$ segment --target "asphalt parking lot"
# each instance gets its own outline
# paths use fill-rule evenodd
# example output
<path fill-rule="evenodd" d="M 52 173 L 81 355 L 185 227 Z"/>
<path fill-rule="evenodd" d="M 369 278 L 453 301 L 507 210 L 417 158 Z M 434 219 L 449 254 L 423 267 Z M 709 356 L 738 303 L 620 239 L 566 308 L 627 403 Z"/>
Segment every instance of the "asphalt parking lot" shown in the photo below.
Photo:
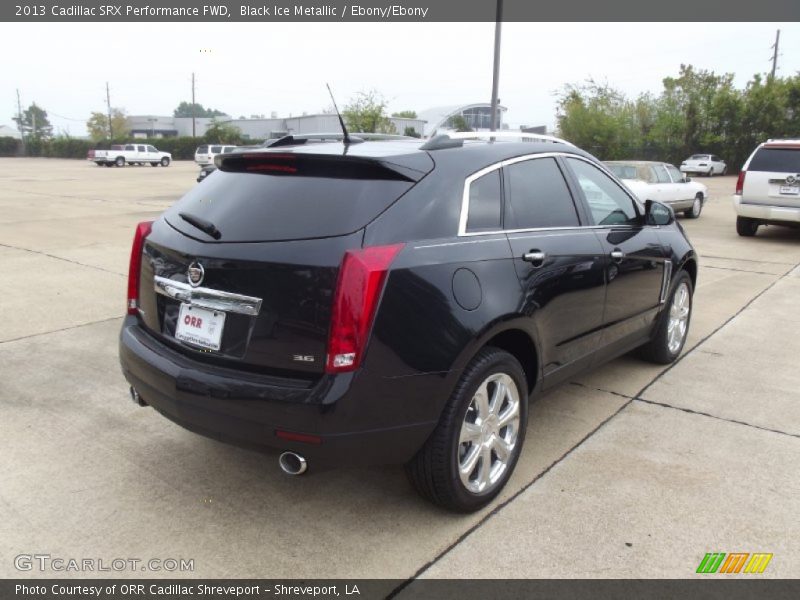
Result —
<path fill-rule="evenodd" d="M 420 500 L 399 468 L 338 469 L 290 479 L 278 470 L 277 457 L 241 450 L 200 437 L 131 402 L 117 360 L 117 336 L 124 308 L 129 249 L 135 223 L 155 216 L 195 183 L 195 165 L 176 161 L 168 168 L 134 167 L 105 169 L 80 161 L 0 158 L 0 479 L 0 577 L 93 575 L 88 573 L 19 572 L 13 557 L 26 552 L 69 558 L 194 559 L 193 573 L 118 572 L 118 576 L 415 578 L 420 577 L 585 577 L 690 578 L 706 552 L 767 552 L 775 555 L 762 577 L 795 577 L 800 571 L 800 370 L 796 367 L 800 351 L 800 231 L 768 227 L 749 240 L 736 236 L 730 198 L 736 177 L 702 178 L 713 195 L 699 220 L 680 219 L 701 257 L 690 335 L 682 358 L 667 370 L 626 356 L 552 391 L 533 406 L 522 460 L 499 500 L 481 513 L 464 517 L 446 513 Z"/>

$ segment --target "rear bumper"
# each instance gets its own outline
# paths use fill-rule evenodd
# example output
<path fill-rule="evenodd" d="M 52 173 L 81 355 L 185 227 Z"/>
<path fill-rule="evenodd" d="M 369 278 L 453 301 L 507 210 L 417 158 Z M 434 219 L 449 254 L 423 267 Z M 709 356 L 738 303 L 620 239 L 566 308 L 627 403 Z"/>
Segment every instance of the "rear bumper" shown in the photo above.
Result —
<path fill-rule="evenodd" d="M 733 203 L 736 214 L 739 216 L 767 221 L 781 221 L 785 222 L 800 223 L 800 206 L 798 208 L 748 203 L 742 200 L 741 196 L 733 195 Z"/>
<path fill-rule="evenodd" d="M 315 464 L 334 465 L 401 464 L 411 459 L 434 429 L 443 402 L 424 401 L 432 391 L 442 389 L 444 375 L 421 375 L 393 378 L 375 376 L 363 370 L 357 373 L 323 377 L 315 383 L 250 374 L 201 364 L 163 345 L 140 327 L 136 318 L 128 316 L 124 321 L 120 336 L 120 360 L 124 376 L 147 403 L 169 419 L 189 430 L 218 440 L 253 449 L 293 450 Z M 290 441 L 277 436 L 277 430 L 319 436 L 320 443 Z"/>

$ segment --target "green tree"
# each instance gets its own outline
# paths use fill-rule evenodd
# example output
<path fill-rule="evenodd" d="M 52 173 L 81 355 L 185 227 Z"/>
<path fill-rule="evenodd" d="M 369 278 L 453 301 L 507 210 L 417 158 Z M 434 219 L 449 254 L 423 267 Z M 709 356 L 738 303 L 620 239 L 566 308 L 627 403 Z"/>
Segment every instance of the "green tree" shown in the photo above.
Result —
<path fill-rule="evenodd" d="M 239 144 L 242 140 L 241 132 L 239 128 L 225 122 L 218 121 L 213 119 L 204 136 L 205 141 L 210 143 L 229 144 Z"/>
<path fill-rule="evenodd" d="M 418 117 L 416 112 L 412 110 L 405 110 L 403 111 L 395 112 L 390 116 L 397 118 L 413 119 L 417 119 Z"/>
<path fill-rule="evenodd" d="M 86 126 L 90 137 L 95 142 L 109 139 L 109 122 L 108 115 L 102 112 L 97 111 L 92 112 Z M 126 115 L 124 109 L 117 108 L 113 108 L 111 114 L 111 128 L 113 132 L 114 139 L 124 139 L 128 137 L 130 133 L 127 123 Z"/>
<path fill-rule="evenodd" d="M 410 127 L 405 127 L 404 130 L 403 135 L 416 138 L 421 138 L 421 134 L 414 129 L 416 128 L 408 126 Z"/>
<path fill-rule="evenodd" d="M 454 129 L 458 132 L 469 132 L 474 131 L 469 126 L 465 118 L 461 115 L 455 115 L 448 120 L 448 126 Z"/>
<path fill-rule="evenodd" d="M 225 113 L 216 109 L 206 108 L 200 103 L 190 103 L 183 100 L 173 112 L 173 117 L 210 117 L 227 116 Z"/>
<path fill-rule="evenodd" d="M 359 92 L 342 111 L 342 115 L 350 132 L 379 133 L 396 134 L 396 128 L 385 112 L 387 103 L 384 97 L 372 89 L 367 92 Z"/>
<path fill-rule="evenodd" d="M 47 112 L 34 102 L 23 112 L 21 117 L 14 117 L 13 119 L 17 124 L 23 135 L 28 139 L 39 141 L 52 138 L 52 126 L 47 117 Z"/>

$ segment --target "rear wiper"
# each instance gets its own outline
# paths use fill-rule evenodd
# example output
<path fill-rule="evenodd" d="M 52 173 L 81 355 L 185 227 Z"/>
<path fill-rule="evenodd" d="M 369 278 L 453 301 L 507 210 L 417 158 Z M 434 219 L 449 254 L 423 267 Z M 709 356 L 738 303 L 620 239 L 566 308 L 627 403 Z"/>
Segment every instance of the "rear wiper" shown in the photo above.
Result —
<path fill-rule="evenodd" d="M 221 233 L 213 223 L 188 213 L 181 212 L 179 215 L 185 221 L 217 240 L 221 239 Z"/>

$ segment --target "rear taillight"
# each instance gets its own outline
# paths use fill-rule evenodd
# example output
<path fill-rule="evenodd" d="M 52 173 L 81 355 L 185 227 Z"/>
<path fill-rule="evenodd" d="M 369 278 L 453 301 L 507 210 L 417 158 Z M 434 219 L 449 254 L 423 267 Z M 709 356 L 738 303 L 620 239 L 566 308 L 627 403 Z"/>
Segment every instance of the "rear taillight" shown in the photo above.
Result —
<path fill-rule="evenodd" d="M 143 247 L 146 237 L 150 234 L 153 221 L 147 221 L 141 222 L 136 226 L 134 239 L 133 240 L 129 265 L 127 303 L 127 313 L 133 315 L 137 314 L 139 306 L 139 286 Z"/>
<path fill-rule="evenodd" d="M 369 247 L 364 249 L 346 252 L 339 272 L 333 304 L 326 362 L 326 372 L 333 373 L 352 371 L 359 367 L 362 360 L 370 330 L 391 263 L 405 244 Z"/>
<path fill-rule="evenodd" d="M 744 169 L 739 173 L 736 185 L 735 195 L 742 195 L 743 191 L 744 182 L 745 182 L 746 171 Z"/>

